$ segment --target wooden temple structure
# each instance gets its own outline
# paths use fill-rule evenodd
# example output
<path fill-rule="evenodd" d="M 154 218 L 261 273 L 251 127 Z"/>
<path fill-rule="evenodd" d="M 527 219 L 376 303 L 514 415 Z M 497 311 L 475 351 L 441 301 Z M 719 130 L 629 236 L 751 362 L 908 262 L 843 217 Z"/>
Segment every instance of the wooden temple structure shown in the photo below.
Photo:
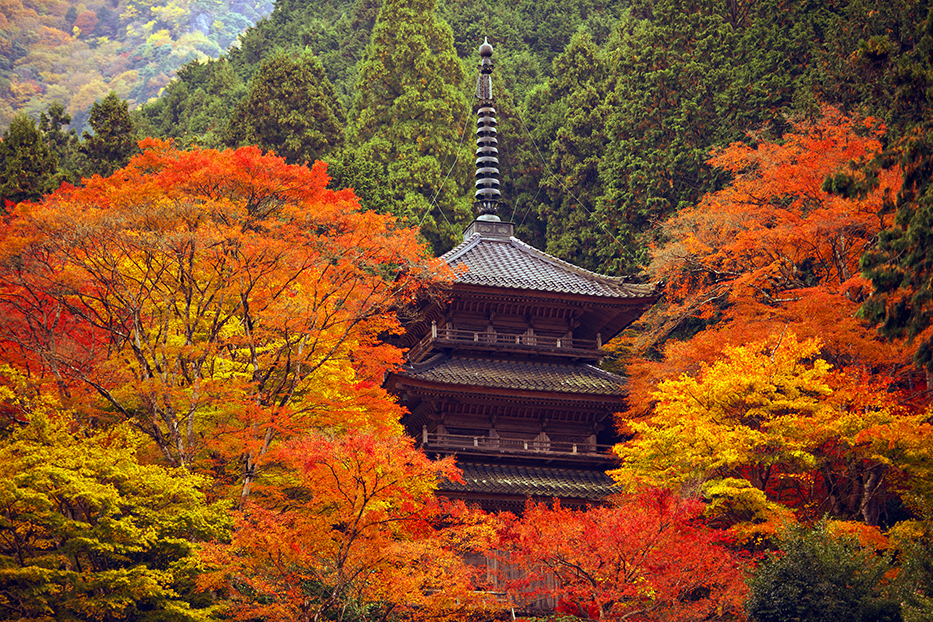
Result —
<path fill-rule="evenodd" d="M 613 491 L 613 482 L 604 472 L 613 465 L 609 450 L 616 440 L 612 416 L 624 407 L 625 379 L 599 369 L 602 345 L 636 320 L 658 297 L 655 287 L 590 272 L 537 250 L 514 237 L 513 224 L 501 221 L 496 211 L 500 202 L 496 117 L 492 92 L 492 46 L 486 42 L 480 47 L 481 61 L 476 93 L 477 133 L 475 206 L 480 214 L 464 233 L 463 242 L 441 258 L 454 269 L 455 278 L 444 302 L 431 304 L 406 330 L 400 345 L 409 348 L 405 368 L 386 377 L 386 386 L 410 412 L 403 424 L 428 455 L 456 455 L 464 483 L 444 482 L 439 493 L 476 504 L 487 510 L 521 511 L 528 498 L 550 502 L 556 497 L 565 505 L 593 504 Z"/>

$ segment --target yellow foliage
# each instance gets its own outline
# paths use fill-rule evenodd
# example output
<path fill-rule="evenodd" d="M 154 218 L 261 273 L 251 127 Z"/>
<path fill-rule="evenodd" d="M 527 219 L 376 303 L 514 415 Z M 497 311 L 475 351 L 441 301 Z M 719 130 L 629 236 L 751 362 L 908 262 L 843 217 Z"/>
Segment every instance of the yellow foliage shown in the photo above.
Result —
<path fill-rule="evenodd" d="M 710 480 L 702 486 L 703 496 L 708 502 L 704 515 L 712 525 L 729 528 L 739 544 L 750 549 L 758 549 L 767 547 L 781 531 L 797 522 L 792 511 L 780 504 L 769 500 L 766 494 L 746 480 L 733 478 Z"/>
<path fill-rule="evenodd" d="M 913 413 L 902 406 L 897 395 L 878 385 L 876 376 L 836 370 L 817 356 L 821 344 L 816 339 L 799 340 L 790 332 L 768 341 L 724 349 L 723 358 L 702 367 L 697 374 L 662 381 L 653 396 L 657 406 L 645 419 L 626 422 L 635 438 L 613 448 L 623 464 L 609 474 L 628 491 L 644 486 L 660 486 L 693 496 L 705 481 L 704 494 L 723 499 L 716 502 L 710 512 L 734 514 L 736 522 L 762 522 L 749 508 L 764 508 L 765 501 L 791 505 L 804 517 L 816 521 L 822 514 L 871 522 L 877 520 L 877 508 L 884 491 L 897 478 L 888 476 L 891 471 L 910 474 L 912 495 L 903 497 L 909 504 L 933 497 L 923 482 L 929 481 L 928 457 L 933 455 L 933 434 L 925 413 Z"/>
<path fill-rule="evenodd" d="M 9 87 L 11 95 L 11 101 L 19 107 L 23 106 L 35 95 L 39 92 L 39 88 L 35 83 L 29 82 L 12 81 Z"/>
<path fill-rule="evenodd" d="M 165 29 L 161 29 L 149 35 L 146 42 L 154 46 L 159 46 L 167 44 L 172 45 L 172 40 L 171 33 Z"/>
<path fill-rule="evenodd" d="M 716 476 L 725 477 L 746 466 L 767 469 L 771 464 L 784 463 L 803 469 L 814 467 L 815 459 L 807 450 L 808 442 L 800 435 L 807 430 L 810 419 L 829 409 L 824 399 L 832 393 L 827 381 L 830 366 L 819 358 L 809 365 L 804 361 L 817 353 L 820 344 L 815 340 L 798 341 L 794 335 L 786 335 L 776 344 L 761 343 L 726 350 L 723 359 L 702 368 L 695 378 L 687 374 L 662 382 L 653 396 L 658 402 L 651 418 L 628 424 L 637 437 L 632 441 L 615 447 L 614 451 L 622 460 L 622 467 L 609 473 L 630 490 L 640 484 L 679 488 L 690 482 L 701 482 Z"/>
<path fill-rule="evenodd" d="M 139 80 L 139 72 L 136 70 L 129 70 L 114 77 L 109 84 L 109 88 L 114 91 L 122 98 L 124 98 L 128 96 L 132 88 Z"/>
<path fill-rule="evenodd" d="M 151 14 L 164 23 L 171 25 L 171 30 L 173 34 L 179 35 L 187 24 L 188 10 L 186 7 L 178 6 L 174 2 L 170 2 L 164 6 L 152 6 L 150 9 Z"/>
<path fill-rule="evenodd" d="M 131 4 L 127 4 L 124 9 L 120 16 L 121 21 L 128 22 L 134 21 L 139 18 L 140 14 L 137 8 Z M 128 25 L 127 30 L 127 34 L 130 35 L 130 28 Z"/>
<path fill-rule="evenodd" d="M 71 99 L 66 109 L 69 114 L 74 115 L 86 110 L 96 101 L 104 98 L 109 93 L 109 89 L 98 73 L 96 78 L 84 84 Z"/>

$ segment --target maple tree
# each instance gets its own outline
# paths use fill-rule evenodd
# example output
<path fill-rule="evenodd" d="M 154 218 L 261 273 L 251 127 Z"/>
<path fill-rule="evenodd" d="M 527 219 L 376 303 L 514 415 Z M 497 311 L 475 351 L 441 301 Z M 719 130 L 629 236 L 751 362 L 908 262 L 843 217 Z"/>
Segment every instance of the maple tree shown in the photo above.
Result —
<path fill-rule="evenodd" d="M 362 423 L 394 428 L 400 413 L 375 386 L 385 368 L 400 362 L 400 352 L 377 338 L 399 326 L 393 309 L 438 274 L 410 229 L 398 228 L 391 217 L 361 211 L 351 191 L 327 191 L 325 165 L 295 166 L 255 149 L 178 151 L 169 143 L 147 139 L 129 165 L 107 178 L 93 177 L 84 188 L 63 188 L 38 204 L 22 204 L 2 226 L 0 262 L 0 333 L 10 357 L 32 373 L 48 374 L 86 416 L 127 421 L 153 439 L 168 465 L 190 465 L 210 451 L 220 475 L 242 483 L 242 496 L 247 496 L 261 460 L 277 438 L 325 427 L 347 428 Z M 366 409 L 373 400 L 384 406 Z"/>
<path fill-rule="evenodd" d="M 886 343 L 871 332 L 857 313 L 871 286 L 860 274 L 859 260 L 890 219 L 881 212 L 885 197 L 897 190 L 901 177 L 896 169 L 881 172 L 876 189 L 859 199 L 846 199 L 823 190 L 823 179 L 878 151 L 885 126 L 873 119 L 852 119 L 829 107 L 818 120 L 797 122 L 781 142 L 760 142 L 754 146 L 737 143 L 716 152 L 709 163 L 733 175 L 733 182 L 718 192 L 709 193 L 695 206 L 684 209 L 661 226 L 666 242 L 654 249 L 650 277 L 666 283 L 666 300 L 643 316 L 641 325 L 613 346 L 636 357 L 628 367 L 636 409 L 643 414 L 650 403 L 649 395 L 658 379 L 696 370 L 700 362 L 712 362 L 724 344 L 736 345 L 755 341 L 786 328 L 802 338 L 819 337 L 823 345 L 819 355 L 837 367 L 862 366 L 874 370 L 908 372 L 910 351 L 900 343 Z"/>
<path fill-rule="evenodd" d="M 706 492 L 724 499 L 734 495 L 748 496 L 741 482 L 767 494 L 755 503 L 780 521 L 781 512 L 767 509 L 767 500 L 792 507 L 801 517 L 812 521 L 825 513 L 837 518 L 859 519 L 871 525 L 879 525 L 886 496 L 894 493 L 901 473 L 929 451 L 930 440 L 918 441 L 918 435 L 929 434 L 928 413 L 917 413 L 901 405 L 898 395 L 876 385 L 876 377 L 855 376 L 850 372 L 835 370 L 824 360 L 817 357 L 822 345 L 814 339 L 800 341 L 790 332 L 741 347 L 727 347 L 722 358 L 709 365 L 703 365 L 695 377 L 687 374 L 661 382 L 652 398 L 657 402 L 650 417 L 627 424 L 636 437 L 614 449 L 623 464 L 610 474 L 625 486 L 655 485 L 695 495 L 706 481 L 719 484 L 718 490 Z M 759 512 L 739 520 L 761 522 Z"/>
<path fill-rule="evenodd" d="M 268 488 L 238 513 L 232 543 L 208 546 L 202 556 L 214 570 L 201 578 L 202 588 L 227 589 L 229 612 L 237 620 L 348 620 L 365 611 L 367 619 L 462 619 L 465 612 L 482 606 L 482 600 L 473 590 L 469 568 L 457 552 L 457 546 L 470 538 L 471 528 L 460 529 L 433 495 L 440 477 L 458 478 L 452 458 L 433 461 L 414 448 L 409 438 L 358 431 L 338 436 L 313 435 L 291 441 L 275 453 L 284 470 L 282 485 Z M 454 524 L 441 529 L 436 525 L 443 518 Z"/>
<path fill-rule="evenodd" d="M 713 616 L 743 616 L 742 605 L 747 591 L 743 579 L 744 559 L 723 545 L 721 534 L 698 521 L 703 504 L 679 498 L 666 491 L 656 490 L 615 498 L 610 506 L 578 509 L 529 502 L 521 517 L 502 514 L 498 538 L 493 541 L 490 554 L 499 558 L 504 566 L 521 568 L 522 578 L 505 583 L 511 597 L 520 603 L 530 598 L 545 596 L 560 599 L 566 609 L 573 605 L 579 614 L 601 620 L 660 620 L 671 621 L 706 620 Z"/>
<path fill-rule="evenodd" d="M 154 621 L 169 619 L 193 622 L 214 619 L 217 608 L 211 599 L 195 590 L 194 578 L 198 570 L 196 542 L 223 537 L 230 525 L 227 503 L 208 503 L 202 490 L 207 480 L 184 469 L 170 469 L 142 462 L 139 455 L 147 439 L 125 424 L 102 430 L 76 427 L 74 414 L 66 410 L 54 395 L 36 394 L 19 373 L 4 365 L 0 370 L 2 410 L 19 412 L 20 423 L 0 447 L 0 619 L 125 620 Z"/>

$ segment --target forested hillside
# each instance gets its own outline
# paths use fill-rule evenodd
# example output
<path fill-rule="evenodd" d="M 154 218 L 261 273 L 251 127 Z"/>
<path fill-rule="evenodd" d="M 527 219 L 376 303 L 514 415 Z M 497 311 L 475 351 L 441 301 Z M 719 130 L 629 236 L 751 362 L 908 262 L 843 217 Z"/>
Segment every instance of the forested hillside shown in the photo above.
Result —
<path fill-rule="evenodd" d="M 918 111 L 890 105 L 902 66 L 918 55 L 927 3 L 799 2 L 714 2 L 697 4 L 677 1 L 526 3 L 494 5 L 465 1 L 440 3 L 432 13 L 449 24 L 453 48 L 466 69 L 446 78 L 464 98 L 470 95 L 477 42 L 487 35 L 495 43 L 500 116 L 504 124 L 503 161 L 508 204 L 525 238 L 582 266 L 608 272 L 635 272 L 647 265 L 648 233 L 664 218 L 721 186 L 729 176 L 706 163 L 711 149 L 750 138 L 779 140 L 793 119 L 815 117 L 825 104 L 881 118 L 897 133 L 915 120 Z M 242 127 L 249 116 L 230 119 L 251 88 L 260 96 L 266 64 L 277 54 L 315 54 L 334 92 L 328 113 L 347 120 L 347 141 L 328 152 L 308 151 L 306 157 L 326 155 L 335 163 L 361 146 L 351 130 L 367 83 L 358 79 L 379 9 L 377 1 L 312 3 L 279 3 L 268 19 L 246 33 L 240 46 L 217 62 L 188 67 L 144 113 L 150 133 L 210 146 L 243 143 Z M 280 141 L 256 138 L 251 142 L 285 153 Z M 459 135 L 463 121 L 457 114 L 446 129 Z M 414 55 L 421 50 L 417 41 L 398 43 Z M 455 210 L 445 216 L 459 223 L 462 216 Z M 467 195 L 466 177 L 460 175 L 463 196 Z M 404 18 L 401 23 L 386 23 L 388 29 L 403 28 Z M 437 41 L 425 49 L 440 55 Z"/>
<path fill-rule="evenodd" d="M 557 615 L 580 619 L 922 622 L 933 617 L 933 7 L 928 0 L 549 0 L 491 3 L 474 0 L 279 0 L 265 19 L 263 5 L 116 3 L 76 5 L 11 0 L 0 6 L 4 130 L 0 164 L 0 619 L 366 621 L 511 619 L 531 590 L 558 603 Z M 475 121 L 471 107 L 482 38 L 492 43 L 504 217 L 524 241 L 584 268 L 656 285 L 664 296 L 631 327 L 604 347 L 603 367 L 625 376 L 626 410 L 616 415 L 615 496 L 593 509 L 528 503 L 522 515 L 491 514 L 434 497 L 439 478 L 459 478 L 453 458 L 431 462 L 401 430 L 404 408 L 380 385 L 405 357 L 387 338 L 444 291 L 453 275 L 434 258 L 456 245 L 473 215 Z M 505 593 L 484 591 L 499 567 Z M 492 559 L 488 573 L 463 560 Z"/>
<path fill-rule="evenodd" d="M 272 10 L 272 0 L 221 2 L 197 0 L 90 0 L 86 3 L 44 2 L 14 0 L 0 5 L 0 126 L 7 127 L 17 111 L 36 116 L 57 101 L 72 118 L 72 127 L 80 131 L 85 127 L 91 104 L 113 91 L 136 107 L 158 96 L 179 67 L 194 60 L 215 58 L 236 41 L 239 34 Z"/>

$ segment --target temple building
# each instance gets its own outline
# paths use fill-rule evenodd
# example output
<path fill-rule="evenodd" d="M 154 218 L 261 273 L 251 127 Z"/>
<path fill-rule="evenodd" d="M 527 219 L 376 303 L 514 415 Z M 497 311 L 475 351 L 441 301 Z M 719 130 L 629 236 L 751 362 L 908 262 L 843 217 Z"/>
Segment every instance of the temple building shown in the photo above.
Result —
<path fill-rule="evenodd" d="M 477 136 L 475 206 L 479 215 L 463 234 L 463 242 L 441 258 L 454 269 L 454 281 L 444 301 L 431 303 L 406 330 L 399 345 L 409 348 L 405 368 L 386 377 L 386 386 L 410 412 L 403 424 L 429 455 L 456 455 L 464 483 L 444 482 L 440 494 L 478 504 L 486 510 L 520 511 L 528 498 L 547 501 L 557 498 L 566 506 L 597 502 L 613 490 L 613 482 L 604 472 L 613 465 L 609 450 L 615 440 L 613 414 L 624 408 L 625 379 L 598 368 L 603 344 L 627 327 L 659 298 L 655 287 L 590 272 L 537 250 L 514 237 L 513 224 L 501 221 L 497 213 L 500 202 L 496 115 L 492 90 L 492 46 L 487 42 L 480 47 L 481 62 L 476 92 Z"/>

